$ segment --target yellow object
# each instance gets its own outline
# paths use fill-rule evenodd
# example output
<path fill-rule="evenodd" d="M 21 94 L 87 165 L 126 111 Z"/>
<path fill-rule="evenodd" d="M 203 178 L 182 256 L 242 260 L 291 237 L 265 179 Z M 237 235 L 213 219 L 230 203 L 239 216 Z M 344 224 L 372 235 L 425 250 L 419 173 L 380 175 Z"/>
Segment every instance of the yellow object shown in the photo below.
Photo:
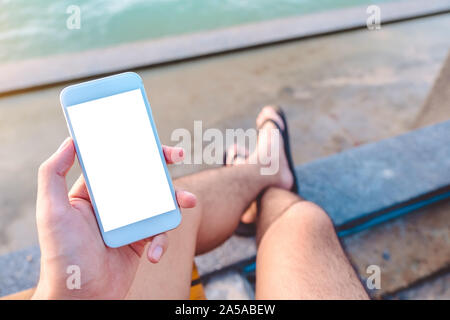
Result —
<path fill-rule="evenodd" d="M 206 298 L 203 287 L 202 283 L 201 283 L 197 268 L 195 264 L 195 262 L 193 266 L 190 294 L 190 300 L 206 300 Z"/>

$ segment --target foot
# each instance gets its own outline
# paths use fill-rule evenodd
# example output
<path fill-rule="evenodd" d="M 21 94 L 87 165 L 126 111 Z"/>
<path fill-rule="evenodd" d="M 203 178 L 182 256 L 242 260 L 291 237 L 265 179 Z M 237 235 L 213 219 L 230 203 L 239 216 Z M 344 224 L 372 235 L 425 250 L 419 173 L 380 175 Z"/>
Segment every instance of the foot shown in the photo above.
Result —
<path fill-rule="evenodd" d="M 249 159 L 257 162 L 252 163 L 260 163 L 260 159 L 269 158 L 271 163 L 274 161 L 278 161 L 279 166 L 277 171 L 273 176 L 273 182 L 272 186 L 288 190 L 290 190 L 294 183 L 294 178 L 289 166 L 285 151 L 283 138 L 280 131 L 277 136 L 273 135 L 274 130 L 278 129 L 272 121 L 266 121 L 270 119 L 278 124 L 281 129 L 284 130 L 284 124 L 282 119 L 272 106 L 265 106 L 258 115 L 256 121 L 256 125 L 259 130 L 257 147 L 254 152 L 250 155 Z M 279 147 L 277 154 L 271 154 L 271 143 L 277 143 Z"/>
<path fill-rule="evenodd" d="M 237 165 L 244 164 L 247 162 L 248 155 L 248 151 L 246 148 L 240 147 L 236 144 L 233 144 L 227 149 L 225 161 L 224 165 L 228 167 L 231 166 Z"/>

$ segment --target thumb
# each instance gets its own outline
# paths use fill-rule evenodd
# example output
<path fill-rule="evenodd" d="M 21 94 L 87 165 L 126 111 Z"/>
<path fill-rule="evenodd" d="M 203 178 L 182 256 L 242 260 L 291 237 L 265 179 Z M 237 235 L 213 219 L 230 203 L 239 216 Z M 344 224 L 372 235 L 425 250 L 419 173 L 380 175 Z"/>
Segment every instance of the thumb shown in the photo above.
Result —
<path fill-rule="evenodd" d="M 64 141 L 56 152 L 40 166 L 38 176 L 38 189 L 37 204 L 38 212 L 57 211 L 66 209 L 70 206 L 68 197 L 68 193 L 65 178 L 67 173 L 73 164 L 75 156 L 75 151 L 72 139 L 69 137 Z"/>

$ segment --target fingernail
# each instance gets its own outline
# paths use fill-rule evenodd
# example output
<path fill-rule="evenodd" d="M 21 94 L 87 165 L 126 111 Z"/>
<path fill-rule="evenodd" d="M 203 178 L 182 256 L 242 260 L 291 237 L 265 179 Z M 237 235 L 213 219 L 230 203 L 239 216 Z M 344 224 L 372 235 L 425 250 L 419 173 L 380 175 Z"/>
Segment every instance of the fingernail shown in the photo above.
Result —
<path fill-rule="evenodd" d="M 186 195 L 195 197 L 196 196 L 192 193 L 188 191 L 181 191 Z"/>
<path fill-rule="evenodd" d="M 70 137 L 67 137 L 60 146 L 57 150 L 57 152 L 58 152 L 64 149 L 67 145 L 70 139 Z"/>
<path fill-rule="evenodd" d="M 155 247 L 152 252 L 151 256 L 153 260 L 158 261 L 159 261 L 161 257 L 163 252 L 163 248 L 159 245 Z"/>

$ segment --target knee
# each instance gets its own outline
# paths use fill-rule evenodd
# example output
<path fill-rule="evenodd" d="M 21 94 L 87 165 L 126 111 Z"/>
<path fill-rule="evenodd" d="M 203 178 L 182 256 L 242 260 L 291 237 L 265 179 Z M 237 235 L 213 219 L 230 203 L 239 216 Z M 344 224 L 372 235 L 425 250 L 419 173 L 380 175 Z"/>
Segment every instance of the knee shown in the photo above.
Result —
<path fill-rule="evenodd" d="M 323 209 L 314 203 L 306 201 L 302 201 L 296 203 L 284 212 L 281 218 L 284 222 L 293 232 L 312 233 L 322 236 L 331 235 L 335 234 L 334 226 L 332 221 Z"/>

